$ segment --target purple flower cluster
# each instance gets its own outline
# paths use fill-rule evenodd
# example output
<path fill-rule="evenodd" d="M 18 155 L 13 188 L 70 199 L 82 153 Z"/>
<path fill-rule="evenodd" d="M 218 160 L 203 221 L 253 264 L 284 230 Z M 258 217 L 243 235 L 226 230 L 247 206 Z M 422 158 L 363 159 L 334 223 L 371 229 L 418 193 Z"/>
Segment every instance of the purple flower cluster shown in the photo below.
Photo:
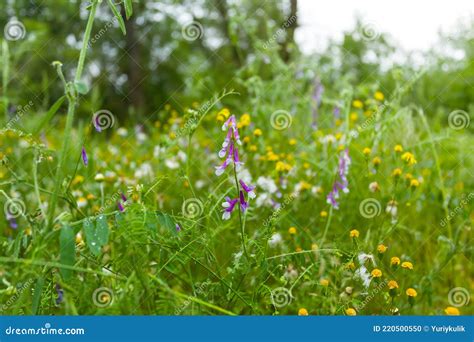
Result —
<path fill-rule="evenodd" d="M 347 149 L 341 153 L 339 160 L 338 169 L 338 173 L 336 179 L 334 183 L 331 192 L 327 196 L 327 203 L 331 205 L 335 209 L 339 209 L 339 205 L 337 201 L 339 197 L 339 191 L 342 191 L 344 194 L 349 192 L 347 176 L 349 171 L 349 167 L 351 163 L 351 160 L 349 156 L 348 150 Z"/>
<path fill-rule="evenodd" d="M 14 215 L 10 213 L 9 209 L 6 214 L 6 218 L 9 223 L 9 224 L 12 229 L 16 229 L 18 228 L 18 224 Z"/>
<path fill-rule="evenodd" d="M 218 154 L 220 158 L 225 158 L 224 162 L 219 166 L 217 166 L 215 172 L 217 176 L 222 175 L 228 166 L 233 162 L 237 172 L 243 164 L 240 160 L 237 146 L 242 144 L 240 139 L 235 116 L 231 115 L 223 125 L 222 130 L 227 132 L 226 137 Z M 230 218 L 231 214 L 238 203 L 241 211 L 245 212 L 248 207 L 248 202 L 246 201 L 244 193 L 251 199 L 256 197 L 254 190 L 255 186 L 247 185 L 243 180 L 239 180 L 238 184 L 236 184 L 238 191 L 238 197 L 234 198 L 226 197 L 224 202 L 222 204 L 224 210 L 222 218 L 226 220 Z"/>

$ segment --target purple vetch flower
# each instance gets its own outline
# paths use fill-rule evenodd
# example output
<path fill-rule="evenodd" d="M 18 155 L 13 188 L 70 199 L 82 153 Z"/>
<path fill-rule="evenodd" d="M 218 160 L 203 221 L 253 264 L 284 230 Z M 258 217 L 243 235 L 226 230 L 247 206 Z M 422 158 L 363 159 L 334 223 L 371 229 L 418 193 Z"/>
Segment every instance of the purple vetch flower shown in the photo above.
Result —
<path fill-rule="evenodd" d="M 340 111 L 341 111 L 339 107 L 337 106 L 336 106 L 333 111 L 334 117 L 337 119 L 341 118 L 340 117 Z"/>
<path fill-rule="evenodd" d="M 246 185 L 244 181 L 243 180 L 239 180 L 240 185 L 241 185 L 244 190 L 252 200 L 254 198 L 256 197 L 255 191 L 254 193 L 255 186 L 250 186 Z"/>
<path fill-rule="evenodd" d="M 58 305 L 63 301 L 64 294 L 62 289 L 58 283 L 56 283 L 55 288 L 57 295 L 56 302 L 55 300 L 57 306 Z"/>
<path fill-rule="evenodd" d="M 181 228 L 179 224 L 176 223 L 175 226 L 177 232 L 180 232 L 182 228 Z"/>
<path fill-rule="evenodd" d="M 244 194 L 242 190 L 239 193 L 240 207 L 243 213 L 244 212 L 245 212 L 248 207 L 248 203 L 245 200 Z"/>
<path fill-rule="evenodd" d="M 85 166 L 88 166 L 88 159 L 86 151 L 84 147 L 82 147 L 82 149 L 81 153 L 83 162 Z"/>
<path fill-rule="evenodd" d="M 234 209 L 238 201 L 239 203 L 239 199 L 231 199 L 228 197 L 226 197 L 225 200 L 226 201 L 222 203 L 222 207 L 224 208 L 222 219 L 226 220 L 230 219 L 230 216 Z"/>
<path fill-rule="evenodd" d="M 9 224 L 9 225 L 12 229 L 16 229 L 18 228 L 18 224 L 16 220 L 16 218 L 8 209 L 6 213 L 6 218 Z"/>
<path fill-rule="evenodd" d="M 117 201 L 117 205 L 120 211 L 120 212 L 124 212 L 125 208 L 124 207 L 120 201 Z"/>
<path fill-rule="evenodd" d="M 331 205 L 335 209 L 339 209 L 339 205 L 337 201 L 339 197 L 339 191 L 342 191 L 344 193 L 349 193 L 347 174 L 348 176 L 349 168 L 351 161 L 347 148 L 345 151 L 341 153 L 339 160 L 337 176 L 331 191 L 327 196 L 326 202 Z"/>
<path fill-rule="evenodd" d="M 121 192 L 121 198 L 123 202 L 127 202 L 127 197 L 123 194 L 125 193 Z"/>

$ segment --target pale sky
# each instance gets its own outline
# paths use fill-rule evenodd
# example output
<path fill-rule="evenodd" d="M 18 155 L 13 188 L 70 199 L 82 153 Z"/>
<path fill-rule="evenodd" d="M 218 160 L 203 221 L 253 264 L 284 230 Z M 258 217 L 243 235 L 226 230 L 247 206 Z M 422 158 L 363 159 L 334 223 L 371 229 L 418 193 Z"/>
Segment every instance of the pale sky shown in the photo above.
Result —
<path fill-rule="evenodd" d="M 321 52 L 326 46 L 329 38 L 342 39 L 342 31 L 354 28 L 356 13 L 378 31 L 389 33 L 392 37 L 404 51 L 427 50 L 438 41 L 438 31 L 453 32 L 456 28 L 456 23 L 460 21 L 469 21 L 470 17 L 474 19 L 474 0 L 431 0 L 401 0 L 397 1 L 369 0 L 329 0 L 325 1 L 311 0 L 299 0 L 298 17 L 300 27 L 296 34 L 296 39 L 303 51 L 308 52 Z"/>

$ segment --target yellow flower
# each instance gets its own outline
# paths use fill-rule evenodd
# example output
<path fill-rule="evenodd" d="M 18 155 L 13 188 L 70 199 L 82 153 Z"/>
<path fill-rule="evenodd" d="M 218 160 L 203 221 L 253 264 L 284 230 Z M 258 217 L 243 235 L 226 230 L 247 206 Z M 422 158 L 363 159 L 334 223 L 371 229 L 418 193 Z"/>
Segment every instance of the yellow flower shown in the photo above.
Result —
<path fill-rule="evenodd" d="M 375 157 L 374 159 L 373 157 L 372 163 L 376 166 L 380 165 L 381 161 L 380 157 Z"/>
<path fill-rule="evenodd" d="M 245 143 L 249 143 L 250 141 L 250 137 L 248 136 L 246 136 L 241 140 Z"/>
<path fill-rule="evenodd" d="M 353 308 L 349 308 L 345 310 L 346 315 L 351 316 L 355 316 L 357 314 L 355 309 Z"/>
<path fill-rule="evenodd" d="M 223 122 L 230 116 L 230 112 L 227 108 L 223 108 L 219 113 L 218 111 L 217 117 L 217 121 Z"/>
<path fill-rule="evenodd" d="M 413 270 L 413 264 L 411 262 L 407 261 L 403 262 L 401 265 L 401 267 L 404 268 L 408 269 Z"/>
<path fill-rule="evenodd" d="M 396 266 L 400 265 L 400 260 L 399 258 L 395 256 L 396 257 L 392 257 L 390 262 L 392 266 Z"/>
<path fill-rule="evenodd" d="M 170 132 L 169 135 L 170 139 L 176 139 L 176 133 L 174 132 Z"/>
<path fill-rule="evenodd" d="M 289 140 L 289 144 L 292 145 L 296 145 L 297 141 L 297 140 L 293 138 Z"/>
<path fill-rule="evenodd" d="M 357 121 L 358 117 L 358 114 L 354 112 L 350 114 L 350 120 L 354 122 Z"/>
<path fill-rule="evenodd" d="M 298 311 L 298 315 L 301 316 L 308 316 L 309 314 L 307 310 L 308 309 L 302 308 L 301 307 Z"/>
<path fill-rule="evenodd" d="M 409 152 L 405 152 L 402 156 L 402 160 L 404 160 L 407 164 L 412 165 L 416 164 L 417 162 L 413 154 Z"/>
<path fill-rule="evenodd" d="M 244 127 L 249 126 L 251 122 L 250 115 L 246 113 L 242 115 L 237 125 L 238 128 L 240 128 Z"/>
<path fill-rule="evenodd" d="M 296 246 L 295 252 L 299 252 L 298 253 L 302 251 L 302 248 L 298 246 L 297 248 Z"/>
<path fill-rule="evenodd" d="M 407 296 L 411 297 L 415 297 L 417 296 L 417 292 L 416 290 L 412 288 L 408 288 L 406 291 Z"/>
<path fill-rule="evenodd" d="M 83 182 L 84 181 L 84 177 L 81 175 L 76 175 L 72 182 L 72 185 L 75 185 Z"/>
<path fill-rule="evenodd" d="M 447 308 L 443 311 L 447 314 L 445 315 L 456 316 L 460 315 L 460 312 L 458 308 L 454 307 L 445 307 Z"/>
<path fill-rule="evenodd" d="M 373 269 L 371 272 L 372 277 L 375 278 L 380 278 L 382 275 L 382 271 L 379 269 Z"/>
<path fill-rule="evenodd" d="M 410 182 L 410 186 L 414 188 L 417 188 L 419 185 L 420 184 L 418 180 L 416 179 L 412 179 Z"/>
<path fill-rule="evenodd" d="M 324 279 L 324 278 L 320 280 L 320 285 L 327 287 L 329 285 L 329 281 L 328 279 Z"/>
<path fill-rule="evenodd" d="M 306 169 L 310 168 L 310 163 L 306 162 L 303 164 L 304 169 L 305 168 Z"/>
<path fill-rule="evenodd" d="M 251 145 L 249 148 L 249 150 L 253 152 L 257 151 L 257 146 L 255 145 Z"/>
<path fill-rule="evenodd" d="M 359 109 L 363 107 L 363 102 L 359 100 L 354 100 L 352 103 L 353 107 L 357 108 Z"/>
<path fill-rule="evenodd" d="M 299 185 L 300 190 L 307 190 L 311 189 L 311 184 L 305 181 L 301 181 L 300 180 Z"/>
<path fill-rule="evenodd" d="M 400 288 L 399 287 L 398 283 L 394 280 L 390 280 L 388 283 L 388 286 L 390 290 L 396 289 Z"/>
<path fill-rule="evenodd" d="M 320 214 L 320 216 L 324 218 L 328 216 L 328 215 L 327 211 L 321 211 Z"/>
<path fill-rule="evenodd" d="M 314 251 L 316 251 L 318 249 L 318 245 L 315 243 L 314 243 L 311 245 L 311 249 Z"/>
<path fill-rule="evenodd" d="M 363 150 L 363 154 L 367 156 L 370 155 L 371 151 L 371 149 L 367 147 L 366 146 Z"/>
<path fill-rule="evenodd" d="M 350 262 L 345 266 L 349 269 L 354 270 L 355 268 L 355 264 L 352 260 L 351 262 Z"/>
<path fill-rule="evenodd" d="M 89 194 L 85 197 L 89 200 L 92 200 L 96 198 L 93 194 Z"/>
<path fill-rule="evenodd" d="M 378 244 L 377 251 L 380 253 L 385 253 L 388 248 L 388 247 L 382 244 L 380 244 L 379 246 Z"/>
<path fill-rule="evenodd" d="M 396 146 L 395 144 L 394 151 L 398 153 L 399 153 L 403 151 L 403 149 L 402 145 L 398 144 Z"/>
<path fill-rule="evenodd" d="M 253 134 L 256 136 L 261 136 L 262 134 L 262 130 L 258 128 L 254 130 Z"/>
<path fill-rule="evenodd" d="M 83 197 L 80 197 L 77 201 L 77 206 L 80 208 L 82 208 L 86 206 L 87 204 L 87 199 Z"/>
<path fill-rule="evenodd" d="M 358 230 L 354 229 L 350 231 L 350 237 L 353 238 L 358 238 L 360 234 Z"/>
<path fill-rule="evenodd" d="M 290 227 L 288 230 L 289 234 L 294 235 L 296 234 L 297 230 L 295 227 Z"/>
<path fill-rule="evenodd" d="M 75 240 L 76 244 L 80 244 L 84 241 L 83 240 L 81 232 L 78 232 L 75 237 Z"/>
<path fill-rule="evenodd" d="M 392 175 L 394 177 L 398 177 L 402 174 L 402 170 L 399 168 L 397 168 L 393 170 Z"/>
<path fill-rule="evenodd" d="M 286 171 L 290 171 L 292 167 L 292 166 L 287 163 L 280 161 L 279 160 L 276 164 L 275 169 L 278 171 L 282 171 L 280 172 Z"/>
<path fill-rule="evenodd" d="M 384 99 L 384 94 L 380 91 L 376 91 L 374 95 L 374 98 L 379 101 L 383 101 Z"/>

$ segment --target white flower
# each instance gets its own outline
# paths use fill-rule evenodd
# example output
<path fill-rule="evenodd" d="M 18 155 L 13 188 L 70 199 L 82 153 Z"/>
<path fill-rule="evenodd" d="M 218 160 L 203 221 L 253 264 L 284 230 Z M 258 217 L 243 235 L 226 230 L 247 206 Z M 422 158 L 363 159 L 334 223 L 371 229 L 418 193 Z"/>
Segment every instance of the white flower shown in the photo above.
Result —
<path fill-rule="evenodd" d="M 152 167 L 150 163 L 142 163 L 135 172 L 134 176 L 136 178 L 153 177 L 153 171 Z"/>
<path fill-rule="evenodd" d="M 275 247 L 282 242 L 282 237 L 280 233 L 276 233 L 271 236 L 271 237 L 268 241 L 269 246 L 271 247 Z"/>
<path fill-rule="evenodd" d="M 260 189 L 267 192 L 271 194 L 277 192 L 278 189 L 275 183 L 272 178 L 266 177 L 262 177 L 262 176 L 257 179 L 257 184 L 259 188 Z"/>
<path fill-rule="evenodd" d="M 165 161 L 165 165 L 170 169 L 175 169 L 179 168 L 179 162 L 173 157 L 174 158 L 166 159 Z"/>
<path fill-rule="evenodd" d="M 128 132 L 126 128 L 121 127 L 117 130 L 117 134 L 122 137 L 126 137 L 128 134 Z"/>
<path fill-rule="evenodd" d="M 77 204 L 78 208 L 82 208 L 86 206 L 87 205 L 87 201 L 86 198 L 82 197 L 81 197 L 77 200 Z"/>
<path fill-rule="evenodd" d="M 371 192 L 375 192 L 379 190 L 380 188 L 377 182 L 371 182 L 369 185 L 369 189 Z"/>

